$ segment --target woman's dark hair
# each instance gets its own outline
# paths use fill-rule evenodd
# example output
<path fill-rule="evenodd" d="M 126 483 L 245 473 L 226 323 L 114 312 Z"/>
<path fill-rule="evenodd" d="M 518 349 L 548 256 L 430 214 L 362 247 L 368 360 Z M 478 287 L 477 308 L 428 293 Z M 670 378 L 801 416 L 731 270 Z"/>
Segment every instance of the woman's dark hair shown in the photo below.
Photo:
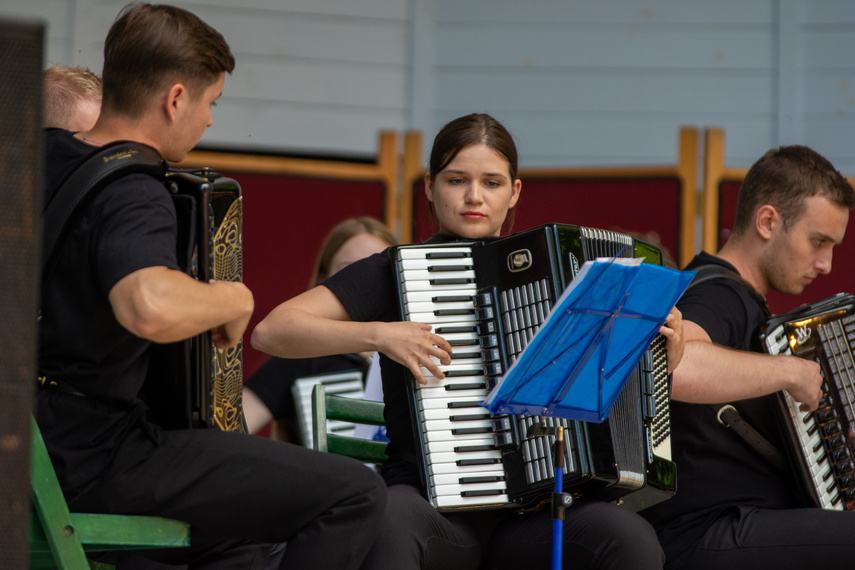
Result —
<path fill-rule="evenodd" d="M 428 171 L 431 184 L 435 181 L 436 176 L 451 163 L 461 150 L 473 144 L 484 144 L 504 157 L 508 163 L 511 182 L 517 180 L 518 164 L 518 152 L 513 138 L 505 127 L 490 115 L 473 113 L 453 120 L 446 124 L 435 137 L 431 151 Z M 508 210 L 505 227 L 512 228 L 517 206 Z M 435 214 L 431 203 L 431 218 L 435 220 Z"/>
<path fill-rule="evenodd" d="M 445 125 L 435 137 L 431 152 L 429 163 L 429 172 L 431 182 L 448 165 L 463 148 L 475 144 L 483 144 L 499 153 L 508 161 L 511 180 L 517 179 L 518 157 L 516 146 L 512 137 L 505 127 L 490 115 L 484 114 L 470 114 L 453 120 Z"/>

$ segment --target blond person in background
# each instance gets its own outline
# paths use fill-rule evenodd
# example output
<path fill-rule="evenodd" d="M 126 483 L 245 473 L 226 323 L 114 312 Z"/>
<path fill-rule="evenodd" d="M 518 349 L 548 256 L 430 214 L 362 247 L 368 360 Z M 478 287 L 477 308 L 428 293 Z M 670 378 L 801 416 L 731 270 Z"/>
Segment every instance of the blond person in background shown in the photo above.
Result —
<path fill-rule="evenodd" d="M 86 132 L 93 128 L 99 116 L 102 102 L 102 81 L 100 77 L 85 67 L 54 65 L 44 71 L 44 107 L 43 124 L 45 128 L 59 128 L 74 132 Z"/>

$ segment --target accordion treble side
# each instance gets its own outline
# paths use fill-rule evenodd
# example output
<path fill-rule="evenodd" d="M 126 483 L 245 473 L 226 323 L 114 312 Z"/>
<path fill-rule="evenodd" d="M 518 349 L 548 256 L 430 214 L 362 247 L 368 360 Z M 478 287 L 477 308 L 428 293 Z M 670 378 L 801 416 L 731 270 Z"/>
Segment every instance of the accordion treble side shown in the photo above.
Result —
<path fill-rule="evenodd" d="M 788 354 L 816 361 L 820 365 L 823 377 L 823 396 L 816 411 L 803 413 L 794 398 L 785 392 L 778 393 L 780 417 L 787 435 L 788 452 L 800 484 L 809 503 L 827 510 L 855 510 L 855 360 L 852 355 L 855 344 L 855 296 L 842 293 L 813 304 L 805 305 L 784 314 L 773 316 L 766 324 L 760 336 L 761 343 L 768 355 Z"/>

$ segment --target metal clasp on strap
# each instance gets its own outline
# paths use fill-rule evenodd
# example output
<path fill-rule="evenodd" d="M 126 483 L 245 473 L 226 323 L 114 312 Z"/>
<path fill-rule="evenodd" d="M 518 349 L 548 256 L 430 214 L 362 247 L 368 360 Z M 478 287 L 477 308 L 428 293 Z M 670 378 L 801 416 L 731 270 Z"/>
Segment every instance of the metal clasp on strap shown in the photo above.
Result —
<path fill-rule="evenodd" d="M 717 421 L 726 428 L 730 428 L 732 426 L 726 422 L 722 417 L 723 413 L 731 411 L 738 415 L 738 411 L 731 404 L 727 404 L 718 409 L 716 415 Z"/>

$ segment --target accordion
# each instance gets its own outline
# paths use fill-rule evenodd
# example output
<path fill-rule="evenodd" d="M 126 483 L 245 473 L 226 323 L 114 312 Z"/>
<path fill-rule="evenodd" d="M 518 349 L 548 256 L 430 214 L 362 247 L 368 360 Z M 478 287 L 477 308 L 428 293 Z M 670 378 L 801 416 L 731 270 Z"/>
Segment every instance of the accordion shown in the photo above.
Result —
<path fill-rule="evenodd" d="M 148 375 L 142 393 L 149 407 L 149 419 L 165 429 L 192 428 L 216 428 L 227 431 L 247 432 L 242 407 L 242 345 L 227 349 L 217 349 L 212 343 L 208 332 L 184 341 L 170 344 L 152 345 Z M 206 282 L 211 279 L 235 281 L 242 281 L 242 210 L 241 191 L 237 182 L 207 169 L 193 170 L 169 170 L 164 181 L 172 196 L 178 219 L 177 251 L 179 264 L 190 277 Z"/>
<path fill-rule="evenodd" d="M 412 380 L 411 408 L 421 452 L 417 454 L 428 499 L 439 510 L 527 507 L 548 501 L 554 488 L 554 468 L 551 450 L 556 436 L 528 436 L 530 426 L 565 427 L 564 490 L 574 495 L 616 502 L 637 511 L 671 497 L 676 489 L 676 468 L 670 458 L 669 378 L 663 337 L 657 336 L 615 403 L 609 418 L 601 424 L 553 418 L 491 414 L 480 405 L 492 387 L 532 338 L 558 298 L 584 261 L 601 257 L 641 257 L 661 265 L 661 250 L 624 234 L 554 223 L 496 240 L 393 247 L 402 319 L 430 324 L 453 348 L 451 365 L 439 365 L 446 378 L 440 381 L 423 368 L 427 387 Z"/>
<path fill-rule="evenodd" d="M 855 423 L 855 363 L 852 358 L 855 344 L 855 296 L 842 293 L 816 303 L 802 306 L 782 315 L 774 316 L 768 321 L 761 335 L 762 345 L 768 354 L 790 354 L 819 362 L 823 376 L 823 396 L 816 411 L 802 413 L 797 402 L 786 392 L 779 393 L 778 398 L 791 455 L 794 459 L 797 475 L 810 501 L 821 508 L 835 510 L 848 510 L 855 509 Z"/>

